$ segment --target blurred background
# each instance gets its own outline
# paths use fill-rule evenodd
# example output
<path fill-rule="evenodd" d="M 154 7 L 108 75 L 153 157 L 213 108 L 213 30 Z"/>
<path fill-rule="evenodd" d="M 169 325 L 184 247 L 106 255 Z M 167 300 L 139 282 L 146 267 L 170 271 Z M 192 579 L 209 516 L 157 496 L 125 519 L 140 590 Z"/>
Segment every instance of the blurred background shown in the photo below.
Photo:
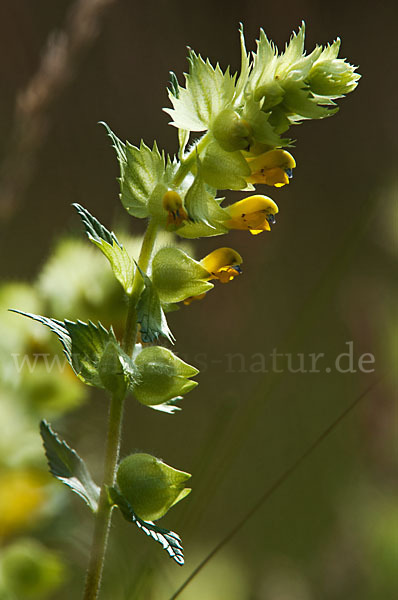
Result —
<path fill-rule="evenodd" d="M 118 165 L 100 120 L 106 121 L 118 136 L 133 143 L 156 141 L 169 154 L 177 150 L 176 132 L 161 109 L 169 105 L 166 90 L 170 69 L 182 80 L 188 45 L 222 67 L 239 68 L 238 22 L 244 23 L 247 47 L 253 51 L 260 26 L 281 50 L 303 18 L 307 26 L 307 50 L 342 37 L 341 55 L 358 66 L 363 77 L 356 92 L 339 102 L 342 111 L 329 120 L 308 122 L 293 130 L 297 167 L 290 187 L 260 190 L 278 202 L 280 213 L 272 232 L 253 237 L 236 231 L 227 238 L 196 240 L 191 248 L 198 259 L 220 245 L 231 245 L 244 256 L 244 275 L 226 286 L 219 285 L 207 298 L 168 316 L 179 356 L 200 368 L 199 387 L 185 398 L 182 411 L 173 416 L 152 411 L 130 399 L 126 406 L 122 456 L 136 449 L 157 455 L 173 466 L 193 473 L 191 496 L 163 518 L 160 525 L 180 532 L 188 561 L 180 569 L 160 548 L 115 514 L 104 576 L 104 600 L 167 600 L 200 560 L 230 530 L 281 473 L 301 454 L 338 414 L 375 381 L 382 378 L 353 412 L 180 595 L 184 600 L 393 600 L 398 592 L 397 416 L 395 366 L 397 355 L 398 316 L 396 299 L 397 221 L 396 131 L 393 46 L 396 36 L 396 3 L 332 2 L 309 1 L 274 3 L 203 2 L 186 4 L 172 0 L 149 3 L 124 0 L 3 0 L 0 5 L 0 178 L 1 262 L 0 313 L 0 600 L 80 598 L 91 538 L 92 520 L 80 500 L 47 475 L 37 425 L 44 416 L 87 461 L 99 482 L 106 430 L 107 400 L 82 386 L 67 369 L 47 368 L 46 361 L 62 355 L 58 344 L 43 328 L 5 311 L 9 306 L 58 318 L 100 321 L 121 331 L 126 304 L 104 258 L 89 245 L 70 203 L 78 201 L 135 249 L 145 224 L 126 215 L 118 199 Z M 312 373 L 310 354 L 325 354 Z M 335 369 L 336 356 L 349 352 L 341 361 Z M 269 355 L 279 356 L 276 370 Z M 228 201 L 242 197 L 230 191 Z M 33 360 L 21 365 L 24 354 Z"/>

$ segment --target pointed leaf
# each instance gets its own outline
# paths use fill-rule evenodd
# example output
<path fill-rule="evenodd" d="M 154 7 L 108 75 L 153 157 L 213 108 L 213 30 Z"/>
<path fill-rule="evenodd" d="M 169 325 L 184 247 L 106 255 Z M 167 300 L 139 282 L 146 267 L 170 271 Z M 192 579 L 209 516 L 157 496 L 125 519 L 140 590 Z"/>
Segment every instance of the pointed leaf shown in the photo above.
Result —
<path fill-rule="evenodd" d="M 164 336 L 173 344 L 175 339 L 171 331 L 168 326 L 166 317 L 164 312 L 157 292 L 151 280 L 137 265 L 137 266 L 144 281 L 145 287 L 140 297 L 137 307 L 137 320 L 140 325 L 140 332 L 143 343 L 150 343 L 156 341 L 160 335 Z"/>
<path fill-rule="evenodd" d="M 40 424 L 40 433 L 42 438 L 50 472 L 63 483 L 68 486 L 71 490 L 82 498 L 93 512 L 97 511 L 100 492 L 100 488 L 95 484 L 89 472 L 85 463 L 75 451 L 59 438 L 47 422 L 44 419 Z"/>
<path fill-rule="evenodd" d="M 181 540 L 178 534 L 172 531 L 159 527 L 150 521 L 145 521 L 139 518 L 134 512 L 130 504 L 124 496 L 114 487 L 108 488 L 110 499 L 121 511 L 123 516 L 128 522 L 133 523 L 148 536 L 161 544 L 163 548 L 176 563 L 182 566 L 184 562 L 183 548 L 181 544 Z"/>
<path fill-rule="evenodd" d="M 73 204 L 81 218 L 88 237 L 103 253 L 109 261 L 115 276 L 124 289 L 127 294 L 131 293 L 133 270 L 133 263 L 127 251 L 118 240 L 114 233 L 105 228 L 98 220 L 89 213 L 85 208 L 78 204 Z"/>
<path fill-rule="evenodd" d="M 204 61 L 201 56 L 190 50 L 188 58 L 189 66 L 189 72 L 185 75 L 186 83 L 185 88 L 178 85 L 178 92 L 174 90 L 168 94 L 174 109 L 164 109 L 173 119 L 172 124 L 178 128 L 193 131 L 203 131 L 209 128 L 212 120 L 222 110 L 230 105 L 233 99 L 235 91 L 235 76 L 230 76 L 229 67 L 224 74 L 218 64 L 214 68 L 208 60 Z"/>
<path fill-rule="evenodd" d="M 142 140 L 139 148 L 127 142 L 123 144 L 105 123 L 103 123 L 107 130 L 109 136 L 112 140 L 117 156 L 119 162 L 121 175 L 119 180 L 121 192 L 120 197 L 123 205 L 129 214 L 139 218 L 144 218 L 148 216 L 148 202 L 152 192 L 159 183 L 165 183 L 168 171 L 166 167 L 165 155 L 160 153 L 155 142 L 151 150 Z"/>
<path fill-rule="evenodd" d="M 84 383 L 108 390 L 99 372 L 101 362 L 109 342 L 113 344 L 119 353 L 121 366 L 130 384 L 134 379 L 134 367 L 131 360 L 120 347 L 111 328 L 108 332 L 99 322 L 97 326 L 90 321 L 86 323 L 80 321 L 74 322 L 67 320 L 63 322 L 34 314 L 13 310 L 15 312 L 39 322 L 50 328 L 58 337 L 63 347 L 67 359 L 76 374 Z"/>

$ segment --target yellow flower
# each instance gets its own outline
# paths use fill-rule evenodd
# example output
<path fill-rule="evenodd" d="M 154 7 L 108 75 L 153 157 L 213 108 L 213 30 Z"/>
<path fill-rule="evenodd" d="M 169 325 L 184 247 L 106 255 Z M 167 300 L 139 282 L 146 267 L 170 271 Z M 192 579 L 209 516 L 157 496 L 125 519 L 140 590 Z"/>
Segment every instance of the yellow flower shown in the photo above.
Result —
<path fill-rule="evenodd" d="M 246 178 L 246 182 L 254 184 L 265 184 L 277 187 L 281 187 L 289 183 L 289 179 L 292 178 L 292 170 L 296 165 L 294 158 L 289 152 L 281 149 L 276 149 L 264 153 L 252 158 L 246 158 L 252 174 Z"/>
<path fill-rule="evenodd" d="M 4 471 L 0 473 L 0 539 L 4 537 L 15 533 L 22 529 L 29 528 L 35 521 L 37 514 L 44 504 L 47 499 L 47 493 L 45 490 L 45 484 L 47 480 L 42 473 L 32 470 L 25 469 Z"/>
<path fill-rule="evenodd" d="M 201 266 L 208 271 L 209 275 L 208 280 L 217 279 L 222 283 L 227 283 L 231 281 L 242 272 L 240 266 L 242 264 L 243 260 L 239 253 L 230 248 L 218 248 L 209 254 L 200 261 Z M 188 305 L 195 300 L 201 300 L 206 296 L 206 292 L 196 296 L 190 296 L 184 300 L 184 304 Z"/>
<path fill-rule="evenodd" d="M 230 248 L 218 248 L 202 259 L 200 263 L 211 275 L 210 279 L 219 279 L 223 284 L 233 280 L 235 276 L 240 275 L 241 273 L 240 265 L 243 261 L 242 257 L 234 250 Z"/>
<path fill-rule="evenodd" d="M 224 223 L 229 229 L 248 230 L 254 235 L 271 230 L 270 224 L 275 224 L 275 216 L 278 212 L 278 208 L 275 202 L 266 196 L 260 195 L 253 195 L 235 203 L 226 208 L 231 218 Z"/>
<path fill-rule="evenodd" d="M 162 201 L 164 209 L 168 212 L 167 221 L 167 226 L 173 225 L 177 227 L 182 224 L 183 220 L 188 220 L 188 215 L 183 206 L 182 200 L 179 194 L 175 191 L 169 190 L 164 195 Z"/>

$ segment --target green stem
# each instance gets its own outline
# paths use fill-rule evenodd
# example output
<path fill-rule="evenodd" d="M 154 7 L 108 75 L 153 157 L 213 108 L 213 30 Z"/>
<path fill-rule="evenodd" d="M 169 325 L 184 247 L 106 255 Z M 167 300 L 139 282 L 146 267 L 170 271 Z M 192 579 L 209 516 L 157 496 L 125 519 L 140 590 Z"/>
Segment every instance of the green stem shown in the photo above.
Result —
<path fill-rule="evenodd" d="M 132 291 L 129 298 L 128 312 L 123 342 L 123 348 L 127 354 L 131 355 L 135 345 L 137 336 L 137 314 L 136 307 L 144 285 L 142 277 L 137 268 L 133 280 Z M 152 253 L 157 232 L 157 224 L 150 219 L 142 244 L 138 262 L 140 269 L 145 273 L 147 270 Z"/>
<path fill-rule="evenodd" d="M 194 146 L 190 153 L 187 156 L 181 163 L 174 177 L 173 182 L 173 186 L 179 186 L 182 182 L 196 161 L 196 157 L 204 150 L 209 143 L 211 139 L 209 133 L 206 133 Z"/>
<path fill-rule="evenodd" d="M 101 489 L 98 509 L 96 514 L 94 532 L 89 565 L 86 578 L 86 582 L 83 600 L 97 600 L 99 592 L 111 518 L 112 505 L 109 501 L 107 487 L 114 484 L 117 462 L 118 462 L 121 436 L 121 429 L 123 416 L 124 394 L 122 397 L 114 395 L 111 400 L 110 406 L 106 453 L 103 483 Z"/>
<path fill-rule="evenodd" d="M 101 489 L 99 503 L 96 514 L 92 546 L 83 600 L 97 600 L 99 593 L 111 519 L 112 506 L 109 500 L 107 488 L 114 484 L 120 448 L 125 393 L 121 396 L 113 394 L 110 405 L 106 452 L 103 483 Z M 136 269 L 130 297 L 123 344 L 123 349 L 130 355 L 136 342 L 137 330 L 137 317 L 136 306 L 143 287 L 143 281 L 138 269 Z M 153 249 L 157 231 L 157 225 L 150 220 L 142 244 L 138 264 L 143 272 L 147 270 Z"/>

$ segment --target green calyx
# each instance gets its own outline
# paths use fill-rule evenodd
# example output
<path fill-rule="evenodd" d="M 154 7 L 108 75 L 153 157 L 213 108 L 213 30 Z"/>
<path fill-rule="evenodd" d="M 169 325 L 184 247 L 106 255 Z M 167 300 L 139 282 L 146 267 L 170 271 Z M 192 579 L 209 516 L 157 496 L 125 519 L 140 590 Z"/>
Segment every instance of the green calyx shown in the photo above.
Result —
<path fill-rule="evenodd" d="M 152 263 L 152 282 L 158 293 L 161 301 L 167 303 L 173 303 L 183 301 L 189 297 L 203 294 L 213 288 L 213 284 L 208 282 L 209 274 L 200 264 L 179 248 L 171 247 L 167 247 L 159 250 L 154 257 Z"/>
<path fill-rule="evenodd" d="M 138 401 L 147 406 L 152 406 L 166 403 L 175 398 L 184 395 L 198 385 L 196 381 L 192 381 L 190 378 L 198 374 L 198 370 L 180 359 L 172 352 L 164 347 L 156 346 L 150 346 L 142 349 L 135 359 L 135 365 L 138 375 L 138 382 L 134 388 L 134 394 Z"/>
<path fill-rule="evenodd" d="M 223 150 L 230 152 L 238 150 L 247 149 L 251 142 L 251 135 L 252 131 L 249 123 L 240 117 L 238 113 L 231 109 L 224 109 L 216 118 L 212 126 L 211 130 L 215 138 Z"/>
<path fill-rule="evenodd" d="M 129 456 L 122 460 L 117 470 L 117 482 L 121 492 L 128 501 L 136 514 L 145 521 L 152 521 L 161 518 L 170 508 L 189 494 L 192 489 L 185 487 L 186 481 L 190 478 L 190 474 L 173 468 L 150 454 L 138 453 Z"/>

